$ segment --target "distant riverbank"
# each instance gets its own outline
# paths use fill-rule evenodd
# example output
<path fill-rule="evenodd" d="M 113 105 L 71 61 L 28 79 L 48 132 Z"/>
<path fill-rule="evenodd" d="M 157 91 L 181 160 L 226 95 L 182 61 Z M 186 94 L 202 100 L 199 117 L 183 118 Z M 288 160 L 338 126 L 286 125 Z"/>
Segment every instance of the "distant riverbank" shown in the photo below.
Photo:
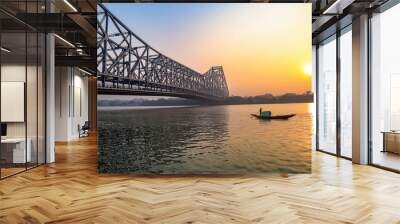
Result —
<path fill-rule="evenodd" d="M 188 105 L 184 106 L 100 106 L 99 105 L 98 110 L 104 111 L 121 110 L 142 110 L 151 109 L 168 108 L 181 108 L 197 106 L 198 105 Z"/>
<path fill-rule="evenodd" d="M 187 99 L 175 98 L 144 99 L 132 99 L 128 100 L 112 99 L 106 99 L 98 100 L 98 107 L 104 107 L 117 106 L 121 107 L 144 106 L 176 106 L 199 105 L 233 105 L 256 104 L 277 104 L 300 103 L 312 103 L 314 98 L 313 94 L 311 92 L 307 92 L 303 94 L 288 93 L 283 95 L 278 96 L 274 96 L 271 94 L 264 94 L 264 95 L 244 97 L 240 96 L 231 96 L 224 99 L 220 101 L 203 101 Z"/>

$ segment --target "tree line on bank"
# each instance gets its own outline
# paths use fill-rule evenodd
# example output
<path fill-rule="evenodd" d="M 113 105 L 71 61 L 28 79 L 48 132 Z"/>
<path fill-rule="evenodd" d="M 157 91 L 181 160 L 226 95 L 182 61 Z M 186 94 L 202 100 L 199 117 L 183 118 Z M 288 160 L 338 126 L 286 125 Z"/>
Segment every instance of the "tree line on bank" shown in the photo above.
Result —
<path fill-rule="evenodd" d="M 251 96 L 230 96 L 220 101 L 216 102 L 193 100 L 191 99 L 173 98 L 145 99 L 145 98 L 125 100 L 107 100 L 109 99 L 98 100 L 98 106 L 173 106 L 196 105 L 225 105 L 248 104 L 265 104 L 288 103 L 312 103 L 314 98 L 312 92 L 308 91 L 302 94 L 288 93 L 277 96 L 268 93 L 263 95 Z"/>

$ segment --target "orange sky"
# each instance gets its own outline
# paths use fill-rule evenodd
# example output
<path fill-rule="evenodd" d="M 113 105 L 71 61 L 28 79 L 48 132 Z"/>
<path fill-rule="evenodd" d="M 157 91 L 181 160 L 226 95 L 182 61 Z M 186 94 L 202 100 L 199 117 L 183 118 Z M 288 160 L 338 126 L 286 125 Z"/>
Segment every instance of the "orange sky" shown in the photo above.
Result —
<path fill-rule="evenodd" d="M 225 73 L 231 95 L 249 96 L 270 93 L 277 95 L 289 92 L 302 93 L 311 89 L 311 75 L 304 72 L 304 68 L 311 63 L 311 4 L 270 4 L 255 3 L 251 4 L 216 4 L 206 7 L 202 17 L 195 18 L 195 13 L 201 14 L 202 7 L 192 4 L 196 11 L 188 13 L 188 4 L 175 4 L 171 15 L 171 4 L 130 4 L 142 12 L 141 7 L 157 7 L 157 18 L 149 19 L 132 19 L 128 22 L 123 20 L 133 31 L 162 53 L 185 65 L 199 72 L 204 73 L 213 65 L 222 65 Z M 119 16 L 123 11 L 115 13 Z M 156 30 L 155 26 L 161 27 Z"/>
<path fill-rule="evenodd" d="M 171 57 L 188 64 L 199 71 L 205 71 L 209 65 L 222 65 L 226 76 L 231 95 L 239 95 L 243 96 L 258 95 L 266 93 L 281 94 L 287 92 L 303 92 L 311 89 L 311 76 L 304 73 L 304 67 L 311 63 L 311 12 L 308 4 L 253 4 L 249 6 L 226 12 L 218 18 L 209 24 L 209 31 L 211 35 L 207 35 L 195 41 L 197 46 L 192 46 L 197 56 L 193 58 L 187 57 L 183 58 L 177 55 Z M 196 62 L 197 58 L 201 58 L 201 63 Z"/>

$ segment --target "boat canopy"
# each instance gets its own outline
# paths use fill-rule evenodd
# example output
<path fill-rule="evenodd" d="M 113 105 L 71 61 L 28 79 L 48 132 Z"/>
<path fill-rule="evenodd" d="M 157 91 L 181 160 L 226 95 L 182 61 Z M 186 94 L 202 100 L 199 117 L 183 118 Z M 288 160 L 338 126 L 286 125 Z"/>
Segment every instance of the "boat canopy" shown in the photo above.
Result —
<path fill-rule="evenodd" d="M 272 114 L 271 111 L 263 111 L 260 113 L 260 117 L 263 118 L 267 118 L 271 117 Z"/>

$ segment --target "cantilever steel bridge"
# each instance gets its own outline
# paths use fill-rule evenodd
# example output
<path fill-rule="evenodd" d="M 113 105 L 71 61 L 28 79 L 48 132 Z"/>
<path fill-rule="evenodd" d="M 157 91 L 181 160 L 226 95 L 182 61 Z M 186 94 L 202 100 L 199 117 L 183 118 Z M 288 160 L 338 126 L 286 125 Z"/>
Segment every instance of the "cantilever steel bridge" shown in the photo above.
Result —
<path fill-rule="evenodd" d="M 222 66 L 215 66 L 211 68 L 204 74 L 199 73 L 160 53 L 136 35 L 103 5 L 99 4 L 97 20 L 97 66 L 98 94 L 136 95 L 173 96 L 187 98 L 197 98 L 209 100 L 217 100 L 222 99 L 228 96 L 229 92 Z"/>

